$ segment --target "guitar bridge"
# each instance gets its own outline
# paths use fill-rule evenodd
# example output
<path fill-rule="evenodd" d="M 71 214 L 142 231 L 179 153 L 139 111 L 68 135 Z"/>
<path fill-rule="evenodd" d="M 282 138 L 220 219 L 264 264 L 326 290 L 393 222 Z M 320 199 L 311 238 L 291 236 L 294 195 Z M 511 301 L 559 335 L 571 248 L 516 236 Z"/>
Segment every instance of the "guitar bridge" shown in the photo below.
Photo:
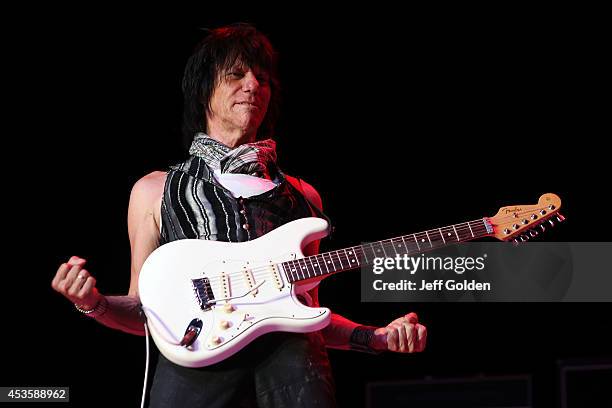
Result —
<path fill-rule="evenodd" d="M 205 278 L 192 279 L 192 283 L 197 300 L 200 306 L 201 310 L 206 311 L 211 309 L 210 303 L 215 300 L 214 295 L 209 280 L 206 276 Z"/>

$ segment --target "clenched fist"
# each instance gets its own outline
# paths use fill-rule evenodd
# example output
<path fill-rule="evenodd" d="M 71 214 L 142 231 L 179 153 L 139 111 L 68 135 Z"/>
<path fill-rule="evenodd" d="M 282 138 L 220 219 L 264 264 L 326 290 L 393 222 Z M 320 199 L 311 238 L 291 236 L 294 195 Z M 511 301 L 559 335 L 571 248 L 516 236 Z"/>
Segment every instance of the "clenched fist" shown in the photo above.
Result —
<path fill-rule="evenodd" d="M 95 287 L 96 281 L 84 267 L 87 260 L 74 256 L 65 263 L 61 264 L 51 284 L 52 288 L 63 295 L 73 303 L 86 310 L 94 309 L 99 301 L 101 296 Z"/>
<path fill-rule="evenodd" d="M 381 351 L 386 351 L 386 350 L 405 353 L 421 352 L 425 349 L 427 334 L 426 327 L 418 323 L 418 317 L 416 313 L 410 313 L 395 320 L 385 327 L 380 328 L 375 331 L 372 347 L 376 350 Z"/>

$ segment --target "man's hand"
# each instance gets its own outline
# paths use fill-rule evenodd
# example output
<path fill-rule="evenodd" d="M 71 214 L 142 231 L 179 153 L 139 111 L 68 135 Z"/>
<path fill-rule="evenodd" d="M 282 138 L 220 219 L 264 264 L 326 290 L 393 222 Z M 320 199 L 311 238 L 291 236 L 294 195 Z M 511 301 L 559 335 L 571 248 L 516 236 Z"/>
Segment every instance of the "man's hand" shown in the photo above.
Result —
<path fill-rule="evenodd" d="M 95 286 L 96 282 L 95 278 L 89 274 L 89 272 L 83 268 L 87 260 L 73 256 L 68 262 L 60 265 L 51 284 L 52 288 L 83 309 L 88 310 L 94 309 L 101 297 Z"/>
<path fill-rule="evenodd" d="M 398 318 L 385 327 L 380 328 L 375 331 L 375 335 L 372 341 L 372 348 L 378 351 L 390 351 L 408 353 L 420 352 L 425 349 L 427 334 L 426 327 L 418 323 L 418 317 L 416 313 L 410 313 L 402 317 Z"/>

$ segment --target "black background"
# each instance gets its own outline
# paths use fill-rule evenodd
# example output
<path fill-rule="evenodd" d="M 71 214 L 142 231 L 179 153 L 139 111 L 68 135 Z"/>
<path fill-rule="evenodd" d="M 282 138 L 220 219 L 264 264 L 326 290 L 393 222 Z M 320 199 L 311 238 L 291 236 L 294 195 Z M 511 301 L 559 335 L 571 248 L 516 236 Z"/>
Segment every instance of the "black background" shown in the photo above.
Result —
<path fill-rule="evenodd" d="M 138 11 L 86 9 L 24 11 L 13 15 L 17 22 L 4 36 L 11 53 L 5 78 L 12 100 L 5 123 L 5 236 L 10 243 L 4 255 L 5 265 L 2 385 L 70 385 L 73 406 L 121 401 L 121 407 L 139 404 L 144 366 L 144 339 L 109 330 L 79 315 L 65 299 L 53 292 L 49 284 L 59 264 L 74 254 L 85 258 L 103 294 L 124 294 L 129 285 L 129 245 L 126 226 L 127 205 L 132 184 L 148 172 L 162 169 L 184 157 L 180 134 L 182 68 L 204 28 L 239 21 L 251 22 L 268 35 L 280 54 L 284 104 L 276 138 L 281 168 L 313 184 L 321 194 L 326 211 L 336 224 L 336 234 L 321 247 L 329 250 L 495 214 L 500 206 L 536 203 L 541 193 L 554 192 L 561 196 L 567 221 L 542 239 L 561 241 L 606 241 L 605 203 L 609 155 L 601 140 L 611 133 L 603 124 L 605 55 L 596 10 L 398 10 L 385 8 L 335 11 L 302 6 L 289 10 L 222 10 Z M 610 304 L 362 304 L 357 275 L 349 273 L 333 276 L 320 286 L 321 303 L 360 323 L 381 326 L 410 311 L 416 311 L 429 330 L 428 351 L 419 355 L 371 355 L 330 351 L 341 406 L 363 406 L 367 381 L 486 375 L 533 374 L 535 403 L 548 407 L 557 401 L 557 361 L 569 358 L 611 359 Z M 583 402 L 601 397 L 603 383 L 595 381 Z"/>

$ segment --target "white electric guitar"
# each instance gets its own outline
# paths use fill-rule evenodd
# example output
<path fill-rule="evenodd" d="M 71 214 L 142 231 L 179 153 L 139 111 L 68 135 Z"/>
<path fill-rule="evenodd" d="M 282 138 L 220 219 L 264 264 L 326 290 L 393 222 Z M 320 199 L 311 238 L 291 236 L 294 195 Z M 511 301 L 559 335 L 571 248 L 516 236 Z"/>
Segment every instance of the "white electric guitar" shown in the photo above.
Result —
<path fill-rule="evenodd" d="M 263 334 L 274 331 L 305 333 L 322 329 L 329 323 L 331 314 L 328 308 L 309 307 L 299 302 L 297 295 L 311 289 L 330 274 L 358 268 L 375 258 L 400 254 L 413 255 L 448 245 L 489 236 L 504 240 L 524 241 L 538 232 L 533 228 L 537 226 L 544 230 L 544 222 L 553 223 L 551 216 L 562 222 L 563 216 L 558 213 L 561 203 L 559 197 L 553 194 L 543 194 L 536 205 L 521 205 L 502 207 L 495 216 L 316 255 L 304 257 L 302 250 L 309 243 L 327 236 L 328 223 L 321 218 L 303 218 L 288 223 L 252 241 L 235 243 L 189 239 L 174 241 L 158 248 L 147 258 L 140 272 L 139 285 L 140 298 L 151 335 L 162 354 L 174 363 L 188 367 L 208 366 L 229 357 Z"/>

